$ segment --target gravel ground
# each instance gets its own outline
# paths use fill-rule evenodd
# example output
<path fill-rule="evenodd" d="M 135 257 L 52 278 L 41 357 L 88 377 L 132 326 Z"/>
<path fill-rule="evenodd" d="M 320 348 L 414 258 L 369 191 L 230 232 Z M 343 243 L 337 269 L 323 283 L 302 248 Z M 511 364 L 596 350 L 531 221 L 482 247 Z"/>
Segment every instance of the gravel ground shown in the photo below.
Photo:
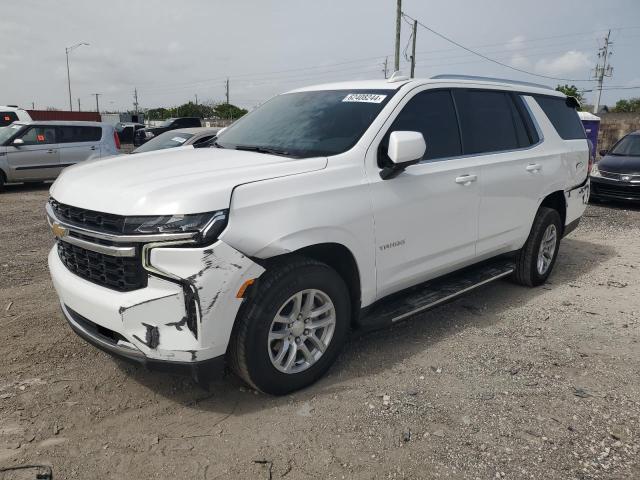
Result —
<path fill-rule="evenodd" d="M 452 303 L 416 317 L 393 328 L 352 339 L 329 375 L 317 384 L 293 395 L 277 398 L 257 394 L 230 377 L 212 385 L 208 393 L 185 378 L 168 376 L 121 363 L 79 340 L 64 323 L 47 273 L 46 254 L 53 243 L 42 212 L 48 187 L 15 186 L 0 197 L 0 467 L 37 463 L 52 465 L 55 478 L 96 478 L 295 479 L 448 478 L 617 479 L 640 478 L 640 336 L 638 283 L 640 278 L 640 209 L 622 206 L 590 206 L 580 227 L 562 242 L 559 260 L 548 285 L 532 290 L 501 281 L 481 288 Z M 6 478 L 35 478 L 32 472 Z"/>

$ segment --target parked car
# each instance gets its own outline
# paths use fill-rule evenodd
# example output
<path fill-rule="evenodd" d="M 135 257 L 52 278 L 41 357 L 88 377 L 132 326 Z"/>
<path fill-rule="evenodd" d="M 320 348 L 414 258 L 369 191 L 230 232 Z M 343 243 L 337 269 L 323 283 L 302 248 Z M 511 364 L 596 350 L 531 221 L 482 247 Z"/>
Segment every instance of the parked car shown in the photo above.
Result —
<path fill-rule="evenodd" d="M 164 132 L 181 128 L 187 128 L 202 127 L 201 119 L 196 117 L 181 117 L 179 118 L 172 118 L 165 120 L 159 127 L 147 127 L 136 131 L 134 138 L 134 146 L 139 146 Z"/>
<path fill-rule="evenodd" d="M 640 131 L 636 131 L 625 136 L 616 143 L 609 151 L 601 150 L 600 155 L 604 157 L 595 165 L 591 173 L 591 197 L 595 200 L 609 200 L 640 201 Z"/>
<path fill-rule="evenodd" d="M 4 127 L 0 127 L 0 190 L 5 183 L 20 182 L 38 182 L 55 179 L 65 167 L 87 160 L 117 154 L 120 147 L 119 139 L 113 127 L 109 124 L 96 122 L 48 121 L 34 121 L 24 122 L 20 121 Z"/>
<path fill-rule="evenodd" d="M 140 153 L 179 147 L 193 146 L 195 147 L 213 139 L 221 128 L 215 128 L 201 127 L 197 128 L 178 129 L 162 133 L 134 150 L 132 153 Z"/>
<path fill-rule="evenodd" d="M 588 201 L 588 145 L 576 111 L 577 101 L 553 90 L 531 84 L 475 77 L 443 76 L 420 80 L 394 76 L 391 80 L 359 81 L 304 88 L 274 97 L 217 135 L 213 148 L 142 154 L 134 160 L 122 157 L 69 168 L 54 183 L 46 210 L 57 241 L 48 258 L 52 279 L 70 328 L 89 342 L 113 354 L 153 366 L 185 367 L 200 380 L 225 362 L 250 386 L 272 394 L 283 394 L 307 386 L 321 377 L 335 360 L 350 330 L 389 326 L 495 279 L 510 277 L 524 286 L 543 285 L 553 270 L 561 239 L 576 227 Z"/>
<path fill-rule="evenodd" d="M 121 143 L 133 144 L 134 140 L 135 134 L 138 130 L 145 128 L 145 125 L 143 124 L 131 122 L 120 122 L 115 125 L 115 129 L 118 134 Z"/>
<path fill-rule="evenodd" d="M 12 105 L 13 106 L 0 106 L 0 127 L 7 126 L 16 121 L 31 121 L 31 117 L 27 111 L 16 106 Z"/>

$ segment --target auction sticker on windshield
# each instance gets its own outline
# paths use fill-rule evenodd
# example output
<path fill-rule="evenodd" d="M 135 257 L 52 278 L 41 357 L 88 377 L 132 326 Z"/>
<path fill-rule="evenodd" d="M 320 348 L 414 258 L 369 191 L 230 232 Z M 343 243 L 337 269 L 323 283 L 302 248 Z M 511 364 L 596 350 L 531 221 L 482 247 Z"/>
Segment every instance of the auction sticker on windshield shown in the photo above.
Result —
<path fill-rule="evenodd" d="M 366 93 L 351 93 L 346 96 L 341 102 L 353 102 L 376 103 L 380 103 L 388 96 L 386 95 Z"/>

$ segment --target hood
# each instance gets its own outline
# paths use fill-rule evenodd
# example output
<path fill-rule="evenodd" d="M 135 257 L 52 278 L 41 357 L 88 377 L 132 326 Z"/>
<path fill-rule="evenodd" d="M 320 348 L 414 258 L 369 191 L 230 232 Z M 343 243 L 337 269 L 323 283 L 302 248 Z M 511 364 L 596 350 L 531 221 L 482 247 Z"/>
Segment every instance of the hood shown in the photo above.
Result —
<path fill-rule="evenodd" d="M 629 156 L 607 155 L 597 163 L 598 169 L 607 172 L 625 174 L 640 174 L 640 157 L 636 156 Z"/>
<path fill-rule="evenodd" d="M 150 152 L 133 155 L 123 155 L 106 159 L 88 161 L 65 169 L 51 187 L 50 194 L 58 202 L 90 210 L 121 215 L 162 215 L 198 213 L 228 208 L 233 188 L 241 184 L 324 169 L 327 163 L 327 158 L 294 159 L 286 157 L 251 152 L 212 148 L 200 149 L 169 149 L 162 152 Z"/>

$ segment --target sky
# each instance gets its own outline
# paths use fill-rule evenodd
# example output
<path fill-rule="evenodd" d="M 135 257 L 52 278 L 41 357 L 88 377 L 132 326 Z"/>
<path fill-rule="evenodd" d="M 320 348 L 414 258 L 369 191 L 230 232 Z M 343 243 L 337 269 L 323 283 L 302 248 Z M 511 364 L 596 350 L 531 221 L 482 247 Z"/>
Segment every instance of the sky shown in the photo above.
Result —
<path fill-rule="evenodd" d="M 281 92 L 307 85 L 345 80 L 383 78 L 383 63 L 388 56 L 389 71 L 393 70 L 396 0 L 123 0 L 96 1 L 90 0 L 0 0 L 0 104 L 16 104 L 24 108 L 69 108 L 65 49 L 83 41 L 90 45 L 77 47 L 69 55 L 73 107 L 76 111 L 79 98 L 83 110 L 95 109 L 95 93 L 100 93 L 100 110 L 132 110 L 134 92 L 137 88 L 140 108 L 179 105 L 188 101 L 221 102 L 225 96 L 225 80 L 229 78 L 230 103 L 250 108 Z M 440 38 L 419 26 L 416 38 L 416 77 L 448 73 L 490 76 L 530 81 L 550 85 L 573 83 L 585 90 L 594 89 L 593 70 L 604 35 L 611 29 L 613 77 L 605 79 L 605 87 L 616 87 L 603 93 L 603 103 L 613 105 L 618 98 L 640 97 L 640 89 L 618 88 L 640 86 L 640 0 L 538 0 L 534 2 L 518 0 L 403 0 L 403 12 L 462 45 L 508 65 L 537 74 L 574 80 L 560 81 L 521 73 L 480 58 Z M 402 53 L 410 43 L 411 26 L 402 21 L 401 70 L 408 74 L 409 64 Z M 586 92 L 587 102 L 592 103 L 594 93 Z"/>

